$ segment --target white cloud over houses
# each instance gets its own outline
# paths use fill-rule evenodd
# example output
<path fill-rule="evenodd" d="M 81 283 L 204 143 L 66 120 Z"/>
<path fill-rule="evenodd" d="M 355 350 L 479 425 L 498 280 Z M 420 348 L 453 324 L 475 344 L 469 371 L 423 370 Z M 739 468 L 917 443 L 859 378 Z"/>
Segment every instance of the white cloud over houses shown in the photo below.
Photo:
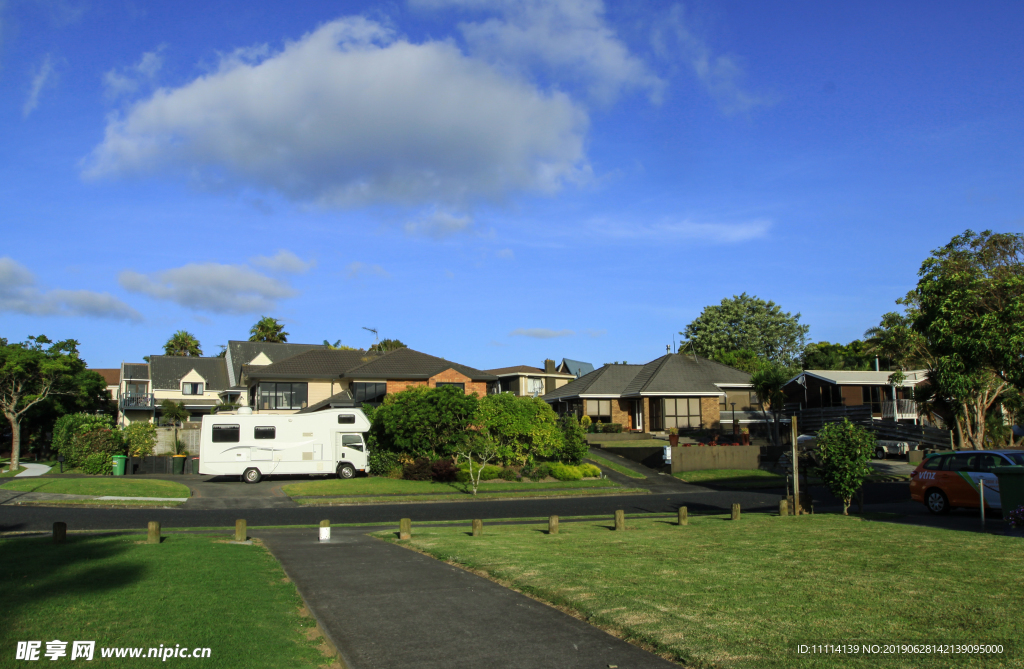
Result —
<path fill-rule="evenodd" d="M 428 8 L 456 7 L 466 10 L 493 15 L 480 21 L 460 23 L 460 28 L 473 53 L 502 64 L 530 68 L 541 68 L 559 73 L 561 79 L 581 80 L 592 97 L 602 102 L 610 102 L 624 89 L 645 89 L 653 99 L 658 99 L 665 84 L 639 57 L 633 54 L 605 20 L 603 0 L 411 0 L 413 6 Z"/>
<path fill-rule="evenodd" d="M 162 46 L 153 51 L 143 53 L 138 62 L 131 66 L 107 71 L 103 78 L 105 93 L 111 99 L 137 92 L 141 86 L 152 83 L 163 66 L 163 52 L 166 47 Z"/>
<path fill-rule="evenodd" d="M 297 294 L 293 288 L 283 281 L 269 277 L 243 265 L 231 265 L 212 263 L 191 263 L 184 266 L 150 274 L 143 274 L 129 270 L 121 272 L 118 278 L 120 285 L 127 290 L 156 299 L 169 301 L 192 310 L 224 314 L 238 314 L 261 313 L 274 309 L 278 300 L 288 298 Z"/>
<path fill-rule="evenodd" d="M 110 294 L 84 290 L 69 290 L 63 289 L 43 290 L 38 287 L 34 275 L 26 268 L 9 257 L 0 257 L 0 311 L 33 316 L 80 316 L 139 322 L 143 320 L 141 315 L 134 309 Z"/>
<path fill-rule="evenodd" d="M 387 278 L 391 276 L 384 268 L 376 264 L 369 264 L 356 261 L 348 264 L 346 268 L 348 278 L 353 279 L 358 279 L 366 277 L 375 276 L 381 278 Z"/>
<path fill-rule="evenodd" d="M 586 112 L 561 91 L 546 92 L 481 60 L 468 57 L 449 41 L 410 42 L 378 23 L 359 17 L 334 20 L 276 51 L 260 45 L 223 56 L 215 70 L 177 88 L 162 88 L 109 120 L 103 141 L 83 163 L 83 174 L 90 178 L 169 174 L 197 180 L 205 187 L 251 187 L 276 191 L 293 200 L 329 206 L 453 204 L 481 198 L 499 199 L 518 191 L 555 192 L 567 181 L 585 178 L 588 172 L 583 145 L 588 123 Z"/>
<path fill-rule="evenodd" d="M 766 237 L 772 226 L 772 222 L 766 218 L 739 222 L 703 222 L 687 220 L 644 224 L 609 224 L 597 222 L 590 225 L 590 231 L 594 234 L 625 240 L 645 241 L 658 240 L 665 242 L 682 241 L 699 241 L 716 244 L 728 244 L 745 242 Z"/>
<path fill-rule="evenodd" d="M 37 71 L 33 76 L 28 95 L 22 109 L 23 117 L 26 118 L 33 112 L 38 105 L 40 95 L 42 91 L 47 84 L 53 72 L 53 68 L 51 56 L 47 54 Z"/>
<path fill-rule="evenodd" d="M 282 273 L 299 274 L 305 273 L 316 266 L 316 260 L 304 261 L 291 251 L 281 249 L 273 256 L 258 256 L 251 258 L 249 262 L 253 265 L 274 272 Z"/>
<path fill-rule="evenodd" d="M 519 328 L 509 333 L 509 336 L 522 336 L 531 338 L 548 339 L 575 335 L 575 331 L 571 330 L 555 330 L 544 328 Z"/>
<path fill-rule="evenodd" d="M 414 236 L 425 236 L 437 239 L 441 239 L 473 230 L 473 221 L 471 216 L 467 214 L 459 215 L 448 211 L 436 209 L 426 212 L 417 219 L 406 222 L 403 227 L 406 234 Z"/>

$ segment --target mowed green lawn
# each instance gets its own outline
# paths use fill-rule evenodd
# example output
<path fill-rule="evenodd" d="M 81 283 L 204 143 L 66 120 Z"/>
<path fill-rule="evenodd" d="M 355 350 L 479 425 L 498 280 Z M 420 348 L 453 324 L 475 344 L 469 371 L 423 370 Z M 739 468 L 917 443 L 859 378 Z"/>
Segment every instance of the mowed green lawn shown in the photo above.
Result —
<path fill-rule="evenodd" d="M 705 483 L 732 488 L 746 488 L 781 487 L 785 485 L 785 477 L 766 471 L 758 469 L 715 469 L 707 470 L 680 472 L 675 473 L 674 476 L 688 483 L 700 484 Z"/>
<path fill-rule="evenodd" d="M 546 535 L 546 525 L 486 526 L 482 537 L 469 537 L 465 527 L 415 529 L 410 544 L 439 558 L 485 572 L 504 583 L 552 603 L 573 609 L 594 623 L 667 653 L 687 666 L 772 669 L 851 667 L 1024 667 L 1024 648 L 1019 641 L 1024 608 L 1024 542 L 1019 538 L 960 532 L 831 515 L 784 517 L 748 514 L 735 523 L 722 516 L 693 517 L 687 527 L 663 520 L 627 520 L 627 532 L 613 532 L 613 521 L 563 523 L 559 535 Z M 847 657 L 796 655 L 796 644 L 877 643 L 1003 643 L 1008 653 L 998 657 L 904 655 Z"/>
<path fill-rule="evenodd" d="M 160 480 L 145 480 L 107 477 L 97 478 L 68 478 L 24 477 L 3 483 L 0 487 L 7 490 L 61 494 L 108 496 L 188 498 L 191 492 L 187 486 L 175 482 Z"/>
<path fill-rule="evenodd" d="M 107 667 L 157 666 L 163 664 L 153 659 L 101 659 L 100 647 L 141 647 L 175 646 L 211 648 L 209 659 L 169 659 L 166 665 L 232 668 L 316 668 L 329 662 L 306 635 L 315 623 L 300 614 L 301 600 L 277 562 L 262 547 L 216 543 L 221 537 L 171 534 L 159 545 L 138 544 L 146 535 L 98 536 L 69 535 L 65 545 L 53 545 L 49 538 L 0 538 L 0 592 L 4 593 L 0 614 L 0 645 L 4 659 L 1 666 L 15 666 L 14 655 L 18 641 L 43 641 L 68 641 L 67 653 L 58 666 L 81 662 Z M 74 640 L 96 641 L 94 662 L 69 661 Z M 52 663 L 41 652 L 39 665 Z"/>
<path fill-rule="evenodd" d="M 631 478 L 643 479 L 647 478 L 644 475 L 615 462 L 607 458 L 597 455 L 589 454 L 585 457 L 589 461 L 600 466 L 605 467 Z"/>
<path fill-rule="evenodd" d="M 412 481 L 392 479 L 383 477 L 363 477 L 346 480 L 333 478 L 327 479 L 306 481 L 284 485 L 282 489 L 288 496 L 314 496 L 325 495 L 336 496 L 359 495 L 414 494 L 447 494 L 472 492 L 469 484 L 457 483 L 439 483 L 428 481 Z M 508 482 L 500 480 L 485 481 L 480 484 L 479 491 L 484 492 L 494 491 L 523 492 L 570 488 L 609 488 L 619 486 L 607 478 L 565 482 Z"/>

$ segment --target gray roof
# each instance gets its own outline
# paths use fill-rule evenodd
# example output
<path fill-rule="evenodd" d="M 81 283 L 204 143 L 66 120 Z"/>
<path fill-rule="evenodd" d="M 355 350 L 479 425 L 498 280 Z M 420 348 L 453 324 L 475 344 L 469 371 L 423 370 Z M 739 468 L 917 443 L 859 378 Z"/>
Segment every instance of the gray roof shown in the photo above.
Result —
<path fill-rule="evenodd" d="M 593 364 L 588 362 L 584 362 L 563 358 L 562 363 L 570 373 L 578 377 L 578 378 L 595 371 Z"/>
<path fill-rule="evenodd" d="M 351 407 L 355 407 L 356 403 L 350 391 L 345 390 L 319 402 L 298 411 L 297 414 L 303 414 L 310 413 L 330 408 Z"/>
<path fill-rule="evenodd" d="M 623 390 L 641 370 L 645 366 L 634 364 L 606 364 L 598 369 L 546 394 L 541 398 L 547 401 L 551 401 L 587 395 L 592 396 L 609 396 L 616 397 L 621 395 Z"/>
<path fill-rule="evenodd" d="M 726 385 L 746 385 L 750 383 L 750 375 L 746 373 L 699 356 L 695 359 L 692 355 L 669 354 L 644 365 L 614 364 L 605 365 L 594 371 L 544 395 L 542 399 L 550 401 L 586 396 L 634 397 L 644 395 L 699 394 L 707 395 L 720 395 L 722 391 L 717 384 Z"/>
<path fill-rule="evenodd" d="M 750 383 L 750 375 L 741 371 L 703 357 L 681 354 L 668 354 L 645 365 L 639 374 L 623 389 L 622 396 L 686 393 L 693 394 L 720 394 L 721 391 L 717 384 L 727 385 L 732 384 L 745 385 Z"/>
<path fill-rule="evenodd" d="M 149 365 L 146 363 L 122 363 L 122 380 L 148 380 L 150 377 Z"/>
<path fill-rule="evenodd" d="M 322 348 L 309 350 L 266 366 L 245 366 L 245 372 L 250 379 L 320 378 L 342 378 L 348 370 L 378 358 L 384 354 L 361 351 L 334 350 Z"/>
<path fill-rule="evenodd" d="M 227 367 L 225 359 L 220 357 L 155 356 L 150 357 L 150 367 L 154 389 L 176 389 L 180 387 L 181 379 L 193 369 L 206 380 L 206 390 L 220 390 L 230 387 L 228 380 Z"/>
<path fill-rule="evenodd" d="M 276 343 L 229 340 L 225 358 L 228 360 L 229 375 L 232 385 L 240 384 L 241 368 L 262 353 L 274 363 L 313 349 L 320 349 L 327 350 L 326 346 L 319 344 Z"/>
<path fill-rule="evenodd" d="M 401 348 L 383 354 L 374 360 L 348 370 L 345 376 L 355 379 L 424 379 L 429 378 L 449 368 L 453 369 L 475 381 L 495 381 L 498 377 L 487 372 L 456 363 L 407 348 Z"/>

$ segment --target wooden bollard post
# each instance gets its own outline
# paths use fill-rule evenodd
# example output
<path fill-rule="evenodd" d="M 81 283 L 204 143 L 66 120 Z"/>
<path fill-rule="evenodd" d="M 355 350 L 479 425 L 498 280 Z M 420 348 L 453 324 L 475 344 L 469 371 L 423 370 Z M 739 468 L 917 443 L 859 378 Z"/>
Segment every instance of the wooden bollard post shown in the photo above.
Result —
<path fill-rule="evenodd" d="M 472 536 L 477 537 L 482 536 L 483 532 L 483 525 L 481 519 L 474 519 L 472 522 Z"/>
<path fill-rule="evenodd" d="M 147 544 L 159 544 L 161 540 L 161 529 L 159 521 L 150 521 L 148 524 Z"/>
<path fill-rule="evenodd" d="M 411 518 L 403 518 L 400 521 L 399 540 L 407 540 L 411 539 Z"/>
<path fill-rule="evenodd" d="M 614 518 L 614 527 L 616 531 L 625 530 L 625 525 L 624 510 L 616 510 Z"/>
<path fill-rule="evenodd" d="M 319 538 L 320 541 L 330 541 L 330 521 L 327 519 L 320 521 Z"/>
<path fill-rule="evenodd" d="M 237 519 L 235 529 L 235 541 L 246 541 L 247 537 L 247 523 L 245 519 Z"/>
<path fill-rule="evenodd" d="M 53 522 L 53 544 L 61 544 L 65 542 L 67 529 L 66 523 L 62 522 Z"/>
<path fill-rule="evenodd" d="M 779 517 L 789 516 L 788 500 L 786 499 L 780 499 L 779 504 Z"/>
<path fill-rule="evenodd" d="M 549 517 L 548 535 L 558 534 L 559 528 L 559 517 L 556 515 L 553 515 Z"/>
<path fill-rule="evenodd" d="M 683 526 L 688 525 L 688 509 L 685 505 L 678 508 L 678 525 Z"/>
<path fill-rule="evenodd" d="M 739 503 L 732 503 L 731 520 L 740 520 L 741 514 L 741 507 Z"/>

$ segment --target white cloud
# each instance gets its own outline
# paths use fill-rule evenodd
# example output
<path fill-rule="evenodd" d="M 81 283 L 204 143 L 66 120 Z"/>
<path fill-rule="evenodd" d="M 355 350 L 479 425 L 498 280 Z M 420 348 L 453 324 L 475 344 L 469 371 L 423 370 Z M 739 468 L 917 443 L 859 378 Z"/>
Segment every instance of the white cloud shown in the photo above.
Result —
<path fill-rule="evenodd" d="M 601 337 L 607 333 L 606 329 L 595 330 L 591 329 L 588 329 L 583 332 L 589 336 L 589 337 L 594 338 Z"/>
<path fill-rule="evenodd" d="M 273 257 L 259 256 L 251 258 L 249 262 L 253 265 L 270 271 L 283 273 L 300 274 L 304 273 L 316 266 L 316 260 L 303 261 L 296 254 L 284 249 L 280 249 Z"/>
<path fill-rule="evenodd" d="M 700 241 L 721 244 L 739 243 L 766 237 L 772 226 L 772 221 L 761 219 L 737 223 L 713 223 L 685 221 L 632 225 L 611 225 L 598 222 L 593 224 L 590 228 L 591 233 L 620 239 L 641 241 L 656 240 L 664 242 L 677 241 Z"/>
<path fill-rule="evenodd" d="M 722 110 L 728 114 L 747 111 L 755 107 L 774 104 L 774 96 L 753 94 L 744 89 L 742 84 L 745 74 L 736 55 L 715 55 L 707 44 L 687 26 L 682 5 L 674 5 L 667 20 L 655 33 L 655 44 L 665 55 L 678 49 L 697 77 Z M 675 37 L 676 49 L 666 45 L 667 37 Z"/>
<path fill-rule="evenodd" d="M 548 339 L 575 335 L 574 330 L 555 330 L 543 328 L 518 328 L 510 333 L 509 336 L 521 336 L 542 339 Z"/>
<path fill-rule="evenodd" d="M 411 5 L 429 8 L 453 7 L 499 14 L 480 22 L 460 23 L 460 29 L 473 52 L 502 64 L 527 67 L 542 66 L 574 80 L 582 80 L 593 98 L 606 103 L 612 101 L 622 90 L 634 88 L 648 91 L 653 100 L 659 98 L 664 84 L 641 59 L 633 54 L 605 21 L 603 0 L 412 0 Z"/>
<path fill-rule="evenodd" d="M 472 230 L 472 218 L 468 215 L 459 216 L 450 212 L 436 209 L 413 221 L 407 222 L 403 227 L 406 234 L 416 236 L 426 236 L 436 239 L 441 239 Z"/>
<path fill-rule="evenodd" d="M 391 275 L 379 265 L 373 264 L 368 264 L 356 261 L 349 263 L 346 269 L 348 278 L 353 279 L 357 279 L 368 276 L 374 276 L 382 278 L 387 278 Z"/>
<path fill-rule="evenodd" d="M 584 179 L 589 172 L 582 143 L 588 122 L 586 113 L 561 92 L 545 93 L 478 60 L 464 56 L 451 42 L 409 42 L 377 23 L 361 18 L 347 18 L 329 22 L 276 52 L 260 47 L 237 51 L 222 58 L 216 70 L 178 88 L 163 88 L 109 121 L 103 141 L 84 163 L 84 176 L 95 177 L 169 173 L 194 179 L 204 186 L 252 187 L 276 190 L 293 200 L 332 206 L 353 206 L 377 203 L 411 205 L 466 202 L 478 198 L 499 199 L 517 191 L 555 192 L 567 181 Z"/>
<path fill-rule="evenodd" d="M 140 322 L 143 318 L 136 310 L 109 294 L 83 290 L 71 290 L 57 289 L 43 292 L 36 285 L 35 277 L 30 271 L 9 257 L 0 257 L 0 312 L 9 312 L 35 316 L 83 316 Z"/>
<path fill-rule="evenodd" d="M 225 314 L 237 314 L 260 313 L 274 309 L 277 300 L 292 297 L 297 293 L 287 283 L 261 274 L 246 266 L 209 263 L 192 263 L 184 266 L 147 275 L 128 270 L 120 273 L 119 282 L 126 290 L 173 302 L 190 309 Z"/>
<path fill-rule="evenodd" d="M 515 255 L 512 249 L 502 249 L 496 252 L 497 257 L 505 259 L 514 259 Z"/>
<path fill-rule="evenodd" d="M 27 118 L 37 106 L 39 101 L 39 97 L 43 89 L 46 85 L 53 71 L 52 61 L 51 57 L 48 53 L 33 78 L 29 93 L 22 110 L 23 114 L 23 118 Z"/>
<path fill-rule="evenodd" d="M 119 69 L 113 69 L 105 73 L 103 79 L 106 96 L 111 99 L 134 93 L 145 83 L 152 83 L 155 79 L 163 64 L 163 57 L 162 53 L 165 47 L 161 45 L 158 49 L 144 53 L 137 64 Z"/>

